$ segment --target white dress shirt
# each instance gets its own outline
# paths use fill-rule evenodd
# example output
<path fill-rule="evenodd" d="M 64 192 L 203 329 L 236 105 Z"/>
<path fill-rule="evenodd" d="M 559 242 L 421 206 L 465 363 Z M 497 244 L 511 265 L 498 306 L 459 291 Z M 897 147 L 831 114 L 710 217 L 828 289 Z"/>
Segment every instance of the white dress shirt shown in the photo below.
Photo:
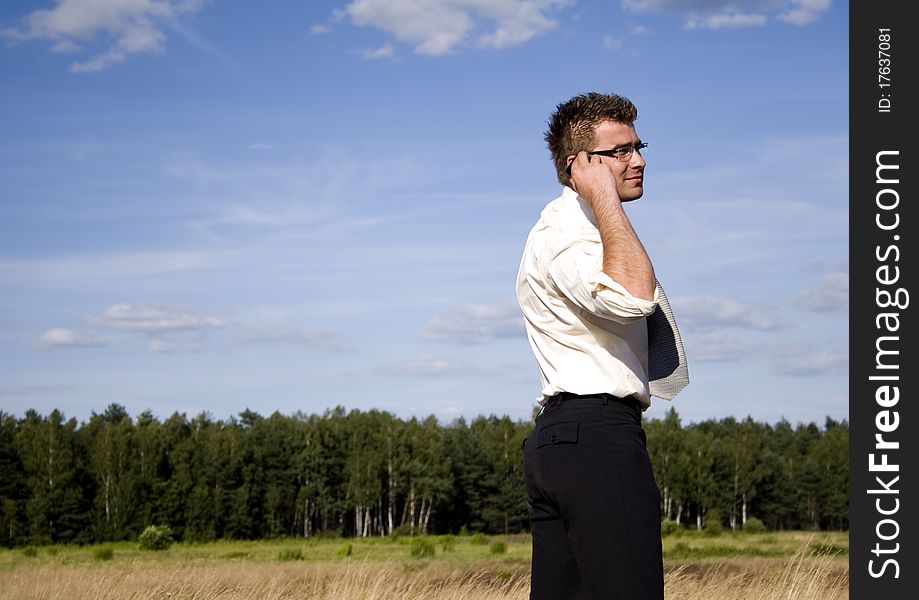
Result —
<path fill-rule="evenodd" d="M 603 249 L 599 231 L 590 205 L 571 188 L 564 187 L 561 196 L 548 204 L 528 236 L 517 277 L 517 299 L 523 313 L 527 334 L 537 362 L 542 388 L 539 400 L 541 404 L 558 392 L 582 394 L 607 393 L 620 397 L 635 396 L 644 410 L 650 406 L 647 369 L 648 343 L 646 317 L 654 311 L 658 300 L 657 290 L 653 301 L 637 298 L 602 271 Z"/>

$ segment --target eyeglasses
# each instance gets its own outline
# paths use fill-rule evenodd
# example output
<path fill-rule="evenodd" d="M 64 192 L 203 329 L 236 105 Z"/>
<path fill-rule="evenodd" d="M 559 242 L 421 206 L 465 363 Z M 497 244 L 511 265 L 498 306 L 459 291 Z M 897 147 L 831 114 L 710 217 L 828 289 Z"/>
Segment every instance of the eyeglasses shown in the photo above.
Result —
<path fill-rule="evenodd" d="M 613 158 L 623 162 L 631 160 L 634 152 L 638 151 L 641 155 L 641 151 L 648 147 L 648 143 L 642 142 L 638 144 L 621 146 L 612 149 L 604 150 L 587 151 L 587 155 L 598 155 Z M 568 164 L 565 172 L 570 176 L 573 161 Z"/>
<path fill-rule="evenodd" d="M 634 151 L 639 151 L 639 153 L 649 145 L 644 142 L 634 145 L 628 145 L 606 150 L 588 151 L 587 154 L 592 155 L 599 155 L 617 159 L 617 160 L 625 162 L 630 160 Z"/>

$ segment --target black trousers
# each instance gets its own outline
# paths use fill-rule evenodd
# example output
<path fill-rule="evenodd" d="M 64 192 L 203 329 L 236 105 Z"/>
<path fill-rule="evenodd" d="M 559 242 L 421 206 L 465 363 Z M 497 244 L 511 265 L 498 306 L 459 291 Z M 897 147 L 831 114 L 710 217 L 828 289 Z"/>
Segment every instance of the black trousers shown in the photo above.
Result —
<path fill-rule="evenodd" d="M 524 465 L 527 493 L 531 509 L 533 542 L 531 600 L 661 600 L 663 596 L 663 573 L 659 507 L 660 493 L 654 478 L 646 446 L 646 437 L 641 425 L 641 412 L 637 400 L 601 395 L 551 400 L 536 420 L 536 426 L 524 443 Z"/>

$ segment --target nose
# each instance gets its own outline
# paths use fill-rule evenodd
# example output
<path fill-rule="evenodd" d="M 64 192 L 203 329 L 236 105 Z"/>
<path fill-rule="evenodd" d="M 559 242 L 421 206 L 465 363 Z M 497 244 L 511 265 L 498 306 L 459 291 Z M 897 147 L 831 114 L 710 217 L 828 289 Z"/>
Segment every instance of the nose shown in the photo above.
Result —
<path fill-rule="evenodd" d="M 635 148 L 629 161 L 629 167 L 634 168 L 643 168 L 646 164 L 641 152 L 638 148 Z"/>

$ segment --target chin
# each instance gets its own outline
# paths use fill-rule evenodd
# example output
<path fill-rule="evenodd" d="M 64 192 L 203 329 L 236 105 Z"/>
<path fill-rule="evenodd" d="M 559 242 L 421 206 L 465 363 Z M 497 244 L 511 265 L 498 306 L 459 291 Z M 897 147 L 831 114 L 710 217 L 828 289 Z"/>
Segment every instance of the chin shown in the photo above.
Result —
<path fill-rule="evenodd" d="M 631 185 L 627 186 L 623 186 L 627 189 L 622 189 L 616 190 L 619 192 L 620 202 L 630 202 L 638 199 L 642 197 L 644 191 L 642 185 Z"/>
<path fill-rule="evenodd" d="M 620 195 L 620 202 L 630 202 L 635 201 L 642 197 L 643 191 L 639 190 L 630 194 L 624 195 Z"/>

